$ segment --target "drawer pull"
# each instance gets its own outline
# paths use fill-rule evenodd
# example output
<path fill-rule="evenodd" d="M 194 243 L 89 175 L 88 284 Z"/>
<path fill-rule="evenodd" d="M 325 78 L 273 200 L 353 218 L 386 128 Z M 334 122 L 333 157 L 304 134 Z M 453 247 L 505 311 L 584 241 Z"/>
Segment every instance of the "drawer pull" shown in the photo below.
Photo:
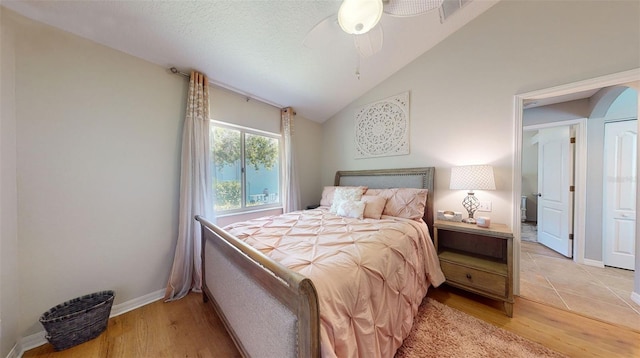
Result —
<path fill-rule="evenodd" d="M 470 273 L 467 273 L 466 276 L 467 279 L 471 279 L 472 277 Z"/>

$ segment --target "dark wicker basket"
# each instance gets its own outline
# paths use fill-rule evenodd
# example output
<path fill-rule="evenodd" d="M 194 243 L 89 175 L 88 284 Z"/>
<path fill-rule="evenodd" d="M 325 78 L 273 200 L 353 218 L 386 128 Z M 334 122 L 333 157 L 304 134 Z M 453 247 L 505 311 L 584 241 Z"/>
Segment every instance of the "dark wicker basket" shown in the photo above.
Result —
<path fill-rule="evenodd" d="M 114 298 L 114 291 L 101 291 L 73 299 L 58 305 L 52 308 L 41 316 L 39 320 L 47 332 L 46 338 L 54 347 L 56 351 L 67 349 L 97 337 L 106 329 L 110 313 Z"/>

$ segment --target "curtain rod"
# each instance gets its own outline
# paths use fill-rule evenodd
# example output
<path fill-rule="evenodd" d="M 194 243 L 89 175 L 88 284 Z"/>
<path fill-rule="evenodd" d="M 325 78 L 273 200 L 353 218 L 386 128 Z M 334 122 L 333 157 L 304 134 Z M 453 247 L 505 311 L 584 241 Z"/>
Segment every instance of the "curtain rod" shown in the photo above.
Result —
<path fill-rule="evenodd" d="M 237 89 L 225 84 L 214 82 L 208 78 L 208 84 L 216 87 L 238 95 L 244 96 L 247 102 L 250 100 L 254 100 L 271 106 L 280 109 L 284 108 L 286 107 L 278 104 L 247 93 Z M 172 74 L 180 75 L 188 79 L 190 78 L 190 74 L 183 72 L 179 71 L 176 67 L 170 67 L 169 70 Z"/>

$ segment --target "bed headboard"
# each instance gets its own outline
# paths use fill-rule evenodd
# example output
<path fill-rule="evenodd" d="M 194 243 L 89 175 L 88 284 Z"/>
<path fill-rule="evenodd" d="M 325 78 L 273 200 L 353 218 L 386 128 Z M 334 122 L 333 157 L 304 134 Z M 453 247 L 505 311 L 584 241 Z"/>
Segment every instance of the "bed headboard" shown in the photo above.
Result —
<path fill-rule="evenodd" d="M 334 186 L 366 186 L 373 189 L 400 188 L 421 188 L 429 190 L 423 219 L 428 225 L 431 236 L 433 237 L 434 212 L 433 203 L 434 183 L 435 167 L 424 167 L 420 168 L 383 169 L 375 170 L 337 171 L 335 177 Z"/>

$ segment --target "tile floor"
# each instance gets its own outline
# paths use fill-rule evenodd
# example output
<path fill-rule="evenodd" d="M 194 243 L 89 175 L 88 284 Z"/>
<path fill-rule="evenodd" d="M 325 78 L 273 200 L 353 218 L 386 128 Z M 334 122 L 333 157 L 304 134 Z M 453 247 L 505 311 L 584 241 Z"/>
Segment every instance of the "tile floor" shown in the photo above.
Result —
<path fill-rule="evenodd" d="M 634 272 L 610 267 L 601 268 L 578 264 L 534 241 L 528 241 L 525 237 L 525 228 L 523 227 L 522 233 L 520 272 L 520 295 L 533 300 L 572 311 L 606 321 L 627 326 L 640 331 L 640 305 L 632 301 L 630 297 L 633 289 L 633 282 Z"/>

